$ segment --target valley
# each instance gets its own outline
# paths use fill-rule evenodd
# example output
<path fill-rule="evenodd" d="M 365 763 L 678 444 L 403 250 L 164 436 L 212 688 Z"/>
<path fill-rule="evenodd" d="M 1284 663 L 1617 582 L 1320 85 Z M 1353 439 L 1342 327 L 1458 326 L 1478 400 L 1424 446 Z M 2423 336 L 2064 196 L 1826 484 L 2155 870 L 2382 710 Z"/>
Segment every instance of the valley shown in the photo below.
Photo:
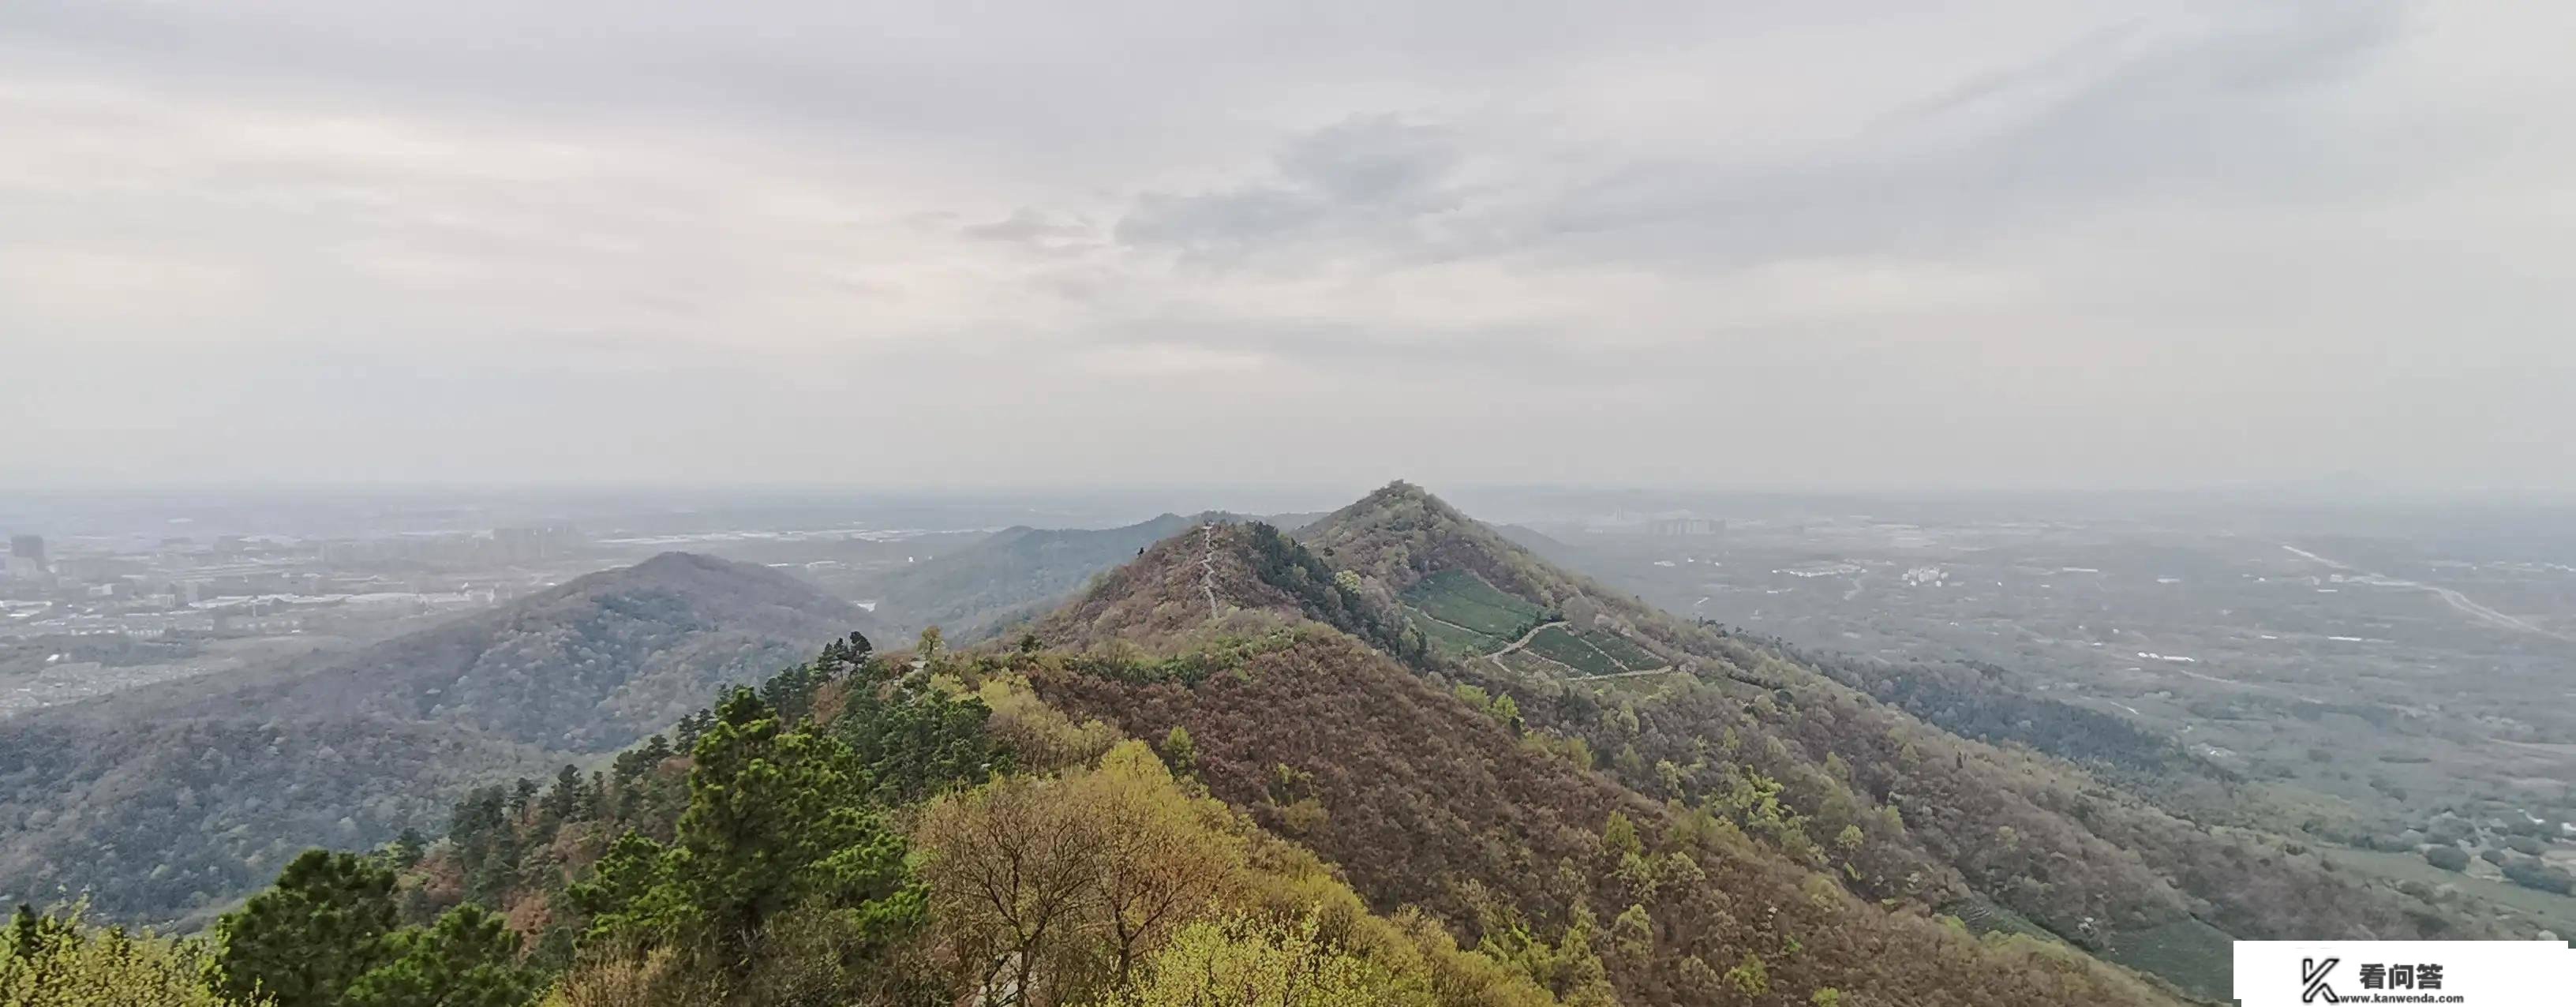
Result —
<path fill-rule="evenodd" d="M 994 716 L 985 764 L 1075 774 L 1122 738 L 1147 740 L 1260 831 L 1334 864 L 1372 912 L 1423 912 L 1494 960 L 1514 960 L 1505 932 L 1572 941 L 1604 919 L 1654 932 L 1653 951 L 1598 952 L 1598 979 L 1527 970 L 1549 997 L 1709 1001 L 1738 973 L 1821 995 L 1910 989 L 1930 1003 L 1963 986 L 1927 975 L 2012 960 L 2042 987 L 2147 1003 L 2222 999 L 2229 940 L 2248 937 L 2533 935 L 2576 922 L 2576 899 L 2547 889 L 2571 857 L 2548 710 L 2524 710 L 2514 732 L 2470 738 L 2547 676 L 2482 678 L 2491 695 L 2404 705 L 2380 690 L 2430 674 L 2405 662 L 2484 633 L 2545 649 L 2560 615 L 2503 599 L 2546 597 L 2547 566 L 2491 566 L 2465 607 L 2429 586 L 2433 560 L 2406 567 L 2348 537 L 2285 547 L 2268 536 L 2056 521 L 1954 526 L 1876 518 L 1694 519 L 1683 535 L 1536 516 L 1495 528 L 1401 482 L 1331 514 L 1269 522 L 1216 511 L 1091 531 L 945 532 L 945 552 L 867 571 L 803 562 L 780 537 L 717 534 L 701 544 L 767 558 L 765 565 L 672 552 L 368 645 L 330 646 L 20 713 L 0 783 L 0 887 L 21 901 L 79 892 L 105 917 L 204 926 L 305 846 L 411 850 L 419 911 L 499 911 L 533 944 L 581 945 L 579 931 L 549 929 L 613 834 L 577 824 L 597 819 L 677 836 L 680 773 L 726 715 L 700 704 L 746 683 L 782 717 L 847 708 L 862 673 L 925 704 L 968 695 Z M 1933 972 L 1891 973 L 1850 942 L 1923 942 Z M 886 766 L 932 756 L 950 741 L 849 737 Z M 1723 906 L 1790 898 L 1824 917 L 1748 921 Z M 1643 861 L 1593 830 L 1656 837 Z M 2386 662 L 2345 682 L 2348 652 Z M 904 800 L 974 786 L 971 772 Z M 1974 935 L 1947 951 L 1927 925 Z"/>

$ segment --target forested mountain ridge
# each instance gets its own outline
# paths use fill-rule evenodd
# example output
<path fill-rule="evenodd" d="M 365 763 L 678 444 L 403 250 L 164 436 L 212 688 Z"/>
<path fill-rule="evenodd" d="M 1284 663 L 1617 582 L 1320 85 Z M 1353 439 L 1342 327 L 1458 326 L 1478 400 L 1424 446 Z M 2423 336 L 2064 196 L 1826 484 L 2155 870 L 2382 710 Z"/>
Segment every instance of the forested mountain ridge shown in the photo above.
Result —
<path fill-rule="evenodd" d="M 1283 527 L 1300 526 L 1321 515 L 1290 514 L 1258 519 L 1216 510 L 1189 516 L 1167 513 L 1137 524 L 1105 529 L 1048 529 L 1019 526 L 1006 528 L 972 544 L 899 569 L 874 587 L 883 596 L 872 613 L 879 624 L 906 635 L 936 625 L 950 641 L 971 642 L 1020 630 L 1048 615 L 1084 590 L 1090 581 L 1127 562 L 1146 547 L 1199 524 L 1262 521 Z"/>
<path fill-rule="evenodd" d="M 753 681 L 803 657 L 815 641 L 876 624 L 868 615 L 786 574 L 768 568 L 689 553 L 665 553 L 633 566 L 592 574 L 507 606 L 380 644 L 315 672 L 208 700 L 190 709 L 283 708 L 323 715 L 362 714 L 463 724 L 520 742 L 562 751 L 605 752 L 625 746 L 698 707 L 723 683 Z"/>
<path fill-rule="evenodd" d="M 129 921 L 171 920 L 210 910 L 268 878 L 284 859 L 309 846 L 366 846 L 443 823 L 453 797 L 470 786 L 517 775 L 544 775 L 562 762 L 614 750 L 698 707 L 722 683 L 756 680 L 864 619 L 856 610 L 776 571 L 686 554 L 667 554 L 628 568 L 590 575 L 515 603 L 323 662 L 248 675 L 249 682 L 176 682 L 16 717 L 0 735 L 0 896 L 39 903 L 85 893 L 96 911 Z"/>
<path fill-rule="evenodd" d="M 311 853 L 219 930 L 213 972 L 237 995 L 305 981 L 279 949 L 327 943 L 348 966 L 305 1003 L 376 1007 L 400 975 L 444 996 L 472 988 L 514 1005 L 544 987 L 551 1005 L 987 1003 L 1048 1007 L 1707 1005 L 2172 1004 L 2169 995 L 2067 948 L 2022 937 L 1979 938 L 1914 906 L 1883 907 L 1769 847 L 1723 816 L 1646 797 L 1585 766 L 1577 739 L 1529 730 L 1506 700 L 1433 681 L 1421 636 L 1291 538 L 1261 525 L 1201 525 L 1156 545 L 1020 640 L 952 651 L 927 632 L 918 649 L 876 655 L 856 636 L 631 748 L 600 773 L 478 791 L 459 804 L 443 842 L 364 857 Z M 348 905 L 381 922 L 367 935 L 338 933 Z M 427 954 L 443 932 L 496 936 Z"/>
<path fill-rule="evenodd" d="M 884 598 L 874 613 L 891 626 L 912 631 L 935 624 L 954 640 L 978 639 L 1000 626 L 1041 616 L 1061 598 L 1081 588 L 1089 578 L 1128 559 L 1140 549 L 1194 525 L 1199 519 L 1168 513 L 1137 524 L 1109 529 L 1044 529 L 1021 526 L 1007 528 L 969 546 L 899 570 L 881 585 Z"/>
<path fill-rule="evenodd" d="M 1853 882 L 1873 897 L 1921 898 L 1976 917 L 1995 903 L 2111 958 L 2159 968 L 2178 982 L 2222 968 L 2226 938 L 2485 936 L 2490 923 L 2437 891 L 2408 892 L 2344 875 L 2299 842 L 2278 836 L 2195 824 L 2140 800 L 2065 762 L 2028 750 L 1960 738 L 1906 712 L 1927 704 L 1891 705 L 1938 686 L 1891 675 L 1829 675 L 1768 644 L 1672 618 L 1632 598 L 1556 569 L 1417 488 L 1398 482 L 1311 526 L 1300 536 L 1331 563 L 1360 573 L 1360 589 L 1393 596 L 1416 623 L 1438 625 L 1432 611 L 1477 612 L 1475 590 L 1494 590 L 1600 645 L 1571 655 L 1633 647 L 1673 670 L 1605 676 L 1533 653 L 1537 647 L 1455 663 L 1458 673 L 1516 699 L 1533 724 L 1584 738 L 1609 770 L 1649 794 L 1696 803 L 1767 790 L 1805 824 L 1778 837 L 1792 851 L 1831 844 L 1840 823 L 1892 812 L 1904 825 Z M 1954 704 L 1978 698 L 1956 689 L 1942 698 Z M 2202 983 L 2204 995 L 2224 995 L 2225 983 Z"/>
<path fill-rule="evenodd" d="M 1357 575 L 1333 570 L 1275 529 L 1257 525 L 1202 528 L 1156 546 L 1039 628 L 1032 642 L 1085 649 L 1081 658 L 1027 674 L 1038 695 L 1075 717 L 1097 716 L 1135 737 L 1184 732 L 1209 792 L 1340 866 L 1373 906 L 1420 906 L 1480 941 L 1526 953 L 1535 948 L 1586 958 L 1591 972 L 1558 974 L 1551 990 L 1571 1001 L 1641 1003 L 1964 1003 L 2165 1002 L 2163 996 L 2066 951 L 2031 942 L 1982 943 L 1936 922 L 1923 905 L 1889 911 L 1858 896 L 1822 866 L 1795 862 L 1726 816 L 1646 796 L 1594 771 L 1578 738 L 1531 730 L 1515 703 L 1472 688 L 1445 687 L 1422 673 L 1440 660 Z M 1832 866 L 1848 866 L 1857 843 L 1839 850 Z"/>
<path fill-rule="evenodd" d="M 1262 523 L 1198 522 L 1152 545 L 1015 638 L 954 649 L 928 631 L 915 649 L 878 654 L 857 634 L 749 689 L 735 688 L 587 774 L 577 764 L 475 789 L 455 805 L 442 841 L 298 858 L 271 889 L 217 925 L 206 973 L 235 1005 L 294 986 L 278 1007 L 366 1007 L 455 1002 L 497 1005 L 920 1004 L 1104 1007 L 1402 1004 L 1413 1007 L 2171 1004 L 2224 997 L 2227 936 L 2484 935 L 2484 924 L 2442 897 L 2343 880 L 2311 852 L 2273 836 L 2195 826 L 2034 750 L 1962 739 L 1908 713 L 1894 682 L 1827 672 L 1757 641 L 1680 621 L 1540 561 L 1422 491 L 1397 483 L 1293 536 Z M 298 971 L 318 946 L 346 965 L 330 976 Z"/>

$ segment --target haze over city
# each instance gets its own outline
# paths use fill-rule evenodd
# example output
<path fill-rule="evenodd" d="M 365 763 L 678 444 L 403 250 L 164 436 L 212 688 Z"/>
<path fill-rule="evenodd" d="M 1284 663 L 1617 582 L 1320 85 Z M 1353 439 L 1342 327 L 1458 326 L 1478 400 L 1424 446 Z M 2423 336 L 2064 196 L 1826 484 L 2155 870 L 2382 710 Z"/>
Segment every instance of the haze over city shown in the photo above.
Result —
<path fill-rule="evenodd" d="M 2300 484 L 2332 476 L 2371 493 L 2576 492 L 2569 189 L 2576 145 L 2570 9 L 2551 4 L 1903 4 L 1357 5 L 1284 11 L 1192 3 L 992 6 L 310 3 L 0 5 L 0 427 L 0 470 L 12 486 L 583 484 L 937 486 L 1474 483 L 1977 490 Z"/>

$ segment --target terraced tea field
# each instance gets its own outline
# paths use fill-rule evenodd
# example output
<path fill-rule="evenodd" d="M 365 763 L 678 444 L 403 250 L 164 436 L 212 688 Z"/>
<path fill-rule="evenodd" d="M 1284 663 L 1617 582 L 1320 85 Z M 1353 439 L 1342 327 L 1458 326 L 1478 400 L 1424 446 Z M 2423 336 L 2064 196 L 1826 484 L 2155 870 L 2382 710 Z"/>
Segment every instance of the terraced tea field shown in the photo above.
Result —
<path fill-rule="evenodd" d="M 2141 931 L 2113 935 L 2101 957 L 2135 970 L 2156 975 L 2193 996 L 2213 1002 L 2225 1002 L 2231 993 L 2233 937 L 2196 919 L 2185 919 Z M 1983 935 L 1994 933 L 2017 934 L 2059 943 L 2062 939 L 2030 919 L 1979 894 L 1943 906 L 1941 911 L 1957 917 L 1971 932 Z"/>
<path fill-rule="evenodd" d="M 1592 676 L 1656 670 L 1668 663 L 1616 633 L 1596 629 L 1578 633 L 1561 626 L 1548 626 L 1532 637 L 1527 649 L 1575 670 L 1579 675 Z"/>
<path fill-rule="evenodd" d="M 1483 656 L 1503 646 L 1503 641 L 1453 625 L 1431 619 L 1417 617 L 1414 621 L 1424 633 L 1434 651 L 1457 656 Z"/>
<path fill-rule="evenodd" d="M 1659 669 L 1668 662 L 1615 633 L 1598 630 L 1576 632 L 1563 625 L 1541 625 L 1551 615 L 1532 602 L 1501 591 L 1467 570 L 1446 570 L 1424 578 L 1398 596 L 1437 651 L 1457 655 L 1493 655 L 1529 634 L 1524 650 L 1501 656 L 1506 665 L 1547 674 L 1564 674 L 1567 668 L 1580 677 Z"/>
<path fill-rule="evenodd" d="M 1545 657 L 1572 668 L 1582 675 L 1598 675 L 1613 674 L 1627 670 L 1602 650 L 1560 626 L 1551 626 L 1539 631 L 1531 640 L 1528 649 Z"/>
<path fill-rule="evenodd" d="M 1611 632 L 1592 631 L 1581 634 L 1581 638 L 1630 671 L 1642 671 L 1665 666 L 1668 662 L 1623 636 Z"/>
<path fill-rule="evenodd" d="M 2140 932 L 2115 934 L 2099 957 L 2167 980 L 2192 995 L 2223 1004 L 2232 995 L 2233 939 L 2229 934 L 2196 919 L 2187 918 Z"/>
<path fill-rule="evenodd" d="M 1448 569 L 1424 578 L 1400 594 L 1401 601 L 1432 619 L 1493 639 L 1489 651 L 1510 642 L 1541 619 L 1542 610 L 1535 604 L 1496 589 L 1469 571 Z"/>

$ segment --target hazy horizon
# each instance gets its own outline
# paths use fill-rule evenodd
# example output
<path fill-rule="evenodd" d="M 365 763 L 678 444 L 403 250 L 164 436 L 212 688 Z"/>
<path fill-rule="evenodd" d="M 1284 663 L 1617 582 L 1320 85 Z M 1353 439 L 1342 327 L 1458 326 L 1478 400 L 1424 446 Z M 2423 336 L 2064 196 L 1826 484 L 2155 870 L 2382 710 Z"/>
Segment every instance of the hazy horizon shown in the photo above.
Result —
<path fill-rule="evenodd" d="M 1259 8 L 1139 2 L 1084 9 L 865 9 L 789 0 L 705 7 L 297 2 L 252 6 L 33 2 L 0 9 L 0 175 L 0 475 L 17 492 L 215 488 L 1378 486 L 1624 486 L 1742 492 L 2242 491 L 2333 484 L 2397 498 L 2566 499 L 2576 493 L 2571 225 L 2576 71 L 2559 54 L 2576 9 L 2511 5 L 1981 3 L 1968 6 L 1663 5 L 1608 19 L 1581 5 Z"/>

